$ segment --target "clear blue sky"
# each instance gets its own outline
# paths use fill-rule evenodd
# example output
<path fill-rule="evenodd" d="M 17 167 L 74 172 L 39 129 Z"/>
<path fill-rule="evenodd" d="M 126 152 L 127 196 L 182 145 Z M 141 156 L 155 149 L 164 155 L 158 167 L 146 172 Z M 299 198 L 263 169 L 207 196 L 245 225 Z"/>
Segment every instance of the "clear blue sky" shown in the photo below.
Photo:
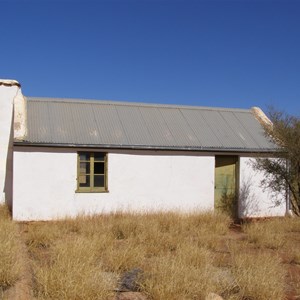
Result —
<path fill-rule="evenodd" d="M 98 0 L 0 0 L 0 23 L 1 27 L 0 40 L 0 78 L 10 78 L 18 80 L 22 85 L 23 93 L 27 96 L 60 97 L 98 99 L 208 106 L 249 108 L 253 106 L 259 106 L 265 110 L 268 104 L 296 115 L 300 113 L 300 1 L 273 1 L 269 0 L 251 1 L 136 0 Z"/>

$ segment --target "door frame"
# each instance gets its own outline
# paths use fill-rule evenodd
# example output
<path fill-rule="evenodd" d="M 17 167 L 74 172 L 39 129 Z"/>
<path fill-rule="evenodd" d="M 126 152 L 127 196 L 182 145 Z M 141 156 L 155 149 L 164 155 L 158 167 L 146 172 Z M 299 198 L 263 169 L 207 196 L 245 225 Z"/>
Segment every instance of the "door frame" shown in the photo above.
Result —
<path fill-rule="evenodd" d="M 216 164 L 217 158 L 226 157 L 230 157 L 235 158 L 235 199 L 236 197 L 235 204 L 234 215 L 232 215 L 232 218 L 237 219 L 238 219 L 240 214 L 239 211 L 240 205 L 239 200 L 239 196 L 240 168 L 240 157 L 239 155 L 235 155 L 229 154 L 228 155 L 224 154 L 216 154 L 215 156 L 214 175 L 214 208 L 216 211 L 216 206 L 215 208 L 216 202 L 216 192 L 215 194 L 216 186 Z"/>

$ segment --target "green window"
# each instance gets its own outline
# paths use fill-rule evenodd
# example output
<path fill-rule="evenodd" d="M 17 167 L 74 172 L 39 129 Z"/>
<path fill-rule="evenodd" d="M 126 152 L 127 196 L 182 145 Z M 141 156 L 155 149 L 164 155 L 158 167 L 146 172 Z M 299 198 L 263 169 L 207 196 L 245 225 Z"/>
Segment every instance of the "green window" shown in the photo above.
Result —
<path fill-rule="evenodd" d="M 78 152 L 78 163 L 77 186 L 77 192 L 103 192 L 107 191 L 107 154 L 100 152 Z"/>

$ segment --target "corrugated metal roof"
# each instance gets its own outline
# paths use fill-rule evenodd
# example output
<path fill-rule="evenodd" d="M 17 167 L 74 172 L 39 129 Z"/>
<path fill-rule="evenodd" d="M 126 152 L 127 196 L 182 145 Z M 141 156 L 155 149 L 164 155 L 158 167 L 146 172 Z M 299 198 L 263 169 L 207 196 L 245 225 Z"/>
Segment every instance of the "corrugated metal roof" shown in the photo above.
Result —
<path fill-rule="evenodd" d="M 250 110 L 202 107 L 148 104 L 106 101 L 66 99 L 38 98 L 27 98 L 27 109 L 28 131 L 27 136 L 22 143 L 29 144 L 104 147 L 150 149 L 179 149 L 230 151 L 245 151 L 249 152 L 264 151 L 271 151 L 276 148 L 264 135 L 264 130 Z"/>

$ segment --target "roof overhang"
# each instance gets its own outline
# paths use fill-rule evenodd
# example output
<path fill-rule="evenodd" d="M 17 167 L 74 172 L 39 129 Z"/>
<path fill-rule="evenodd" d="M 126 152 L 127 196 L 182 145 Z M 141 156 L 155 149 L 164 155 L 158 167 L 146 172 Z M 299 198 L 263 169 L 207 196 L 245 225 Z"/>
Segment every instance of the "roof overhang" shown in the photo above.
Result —
<path fill-rule="evenodd" d="M 138 145 L 125 145 L 103 144 L 75 144 L 55 143 L 57 144 L 49 143 L 35 143 L 23 141 L 15 141 L 13 146 L 38 147 L 42 147 L 65 148 L 73 148 L 104 149 L 113 149 L 136 150 L 146 150 L 177 151 L 184 151 L 213 152 L 246 153 L 268 153 L 273 154 L 281 150 L 278 148 L 270 149 L 260 149 L 262 148 L 257 149 L 253 148 L 254 149 L 244 148 L 227 148 L 221 147 L 223 148 L 209 147 L 192 147 L 188 146 L 184 147 L 173 146 L 175 147 L 165 146 Z"/>

